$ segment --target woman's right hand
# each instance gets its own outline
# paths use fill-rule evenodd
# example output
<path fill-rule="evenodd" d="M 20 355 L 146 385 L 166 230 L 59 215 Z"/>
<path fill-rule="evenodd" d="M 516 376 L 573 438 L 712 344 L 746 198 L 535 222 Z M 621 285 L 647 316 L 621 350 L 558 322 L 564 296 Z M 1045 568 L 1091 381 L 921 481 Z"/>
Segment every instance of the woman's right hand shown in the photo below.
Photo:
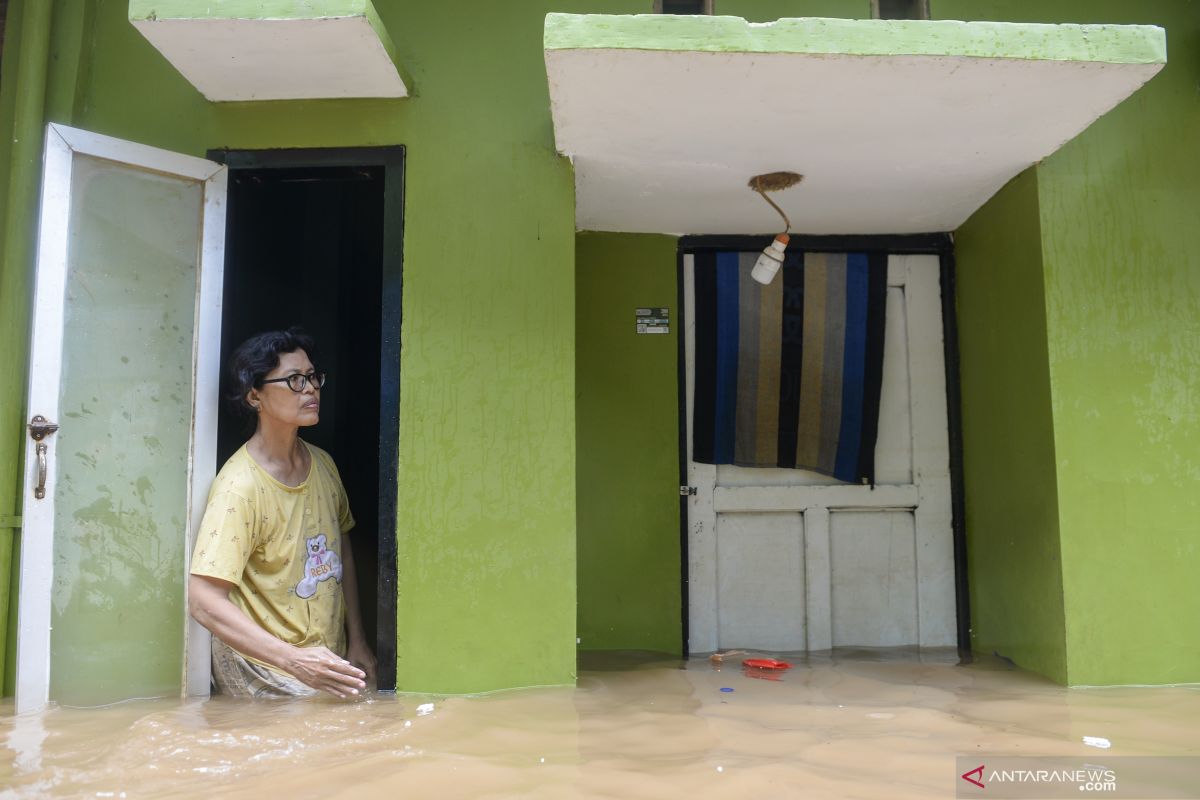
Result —
<path fill-rule="evenodd" d="M 318 646 L 305 648 L 293 647 L 293 652 L 284 667 L 291 675 L 312 688 L 327 692 L 342 699 L 358 695 L 366 686 L 365 680 L 366 675 L 363 671 L 326 648 Z"/>

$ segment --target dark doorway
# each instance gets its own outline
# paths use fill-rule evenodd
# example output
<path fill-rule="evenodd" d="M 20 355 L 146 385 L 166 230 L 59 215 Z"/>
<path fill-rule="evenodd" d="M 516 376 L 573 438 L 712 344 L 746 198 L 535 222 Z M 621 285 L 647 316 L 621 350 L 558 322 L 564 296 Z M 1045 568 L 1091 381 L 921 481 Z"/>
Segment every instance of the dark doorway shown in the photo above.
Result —
<path fill-rule="evenodd" d="M 316 365 L 329 375 L 322 393 L 321 423 L 302 432 L 303 439 L 330 452 L 339 470 L 357 523 L 349 537 L 358 569 L 359 599 L 368 636 L 374 630 L 380 690 L 395 689 L 395 476 L 398 439 L 400 238 L 403 151 L 400 147 L 338 150 L 213 151 L 209 156 L 230 166 L 222 324 L 222 365 L 235 346 L 255 333 L 301 324 L 317 341 Z M 222 408 L 218 428 L 218 463 L 223 463 L 249 436 L 245 423 Z"/>

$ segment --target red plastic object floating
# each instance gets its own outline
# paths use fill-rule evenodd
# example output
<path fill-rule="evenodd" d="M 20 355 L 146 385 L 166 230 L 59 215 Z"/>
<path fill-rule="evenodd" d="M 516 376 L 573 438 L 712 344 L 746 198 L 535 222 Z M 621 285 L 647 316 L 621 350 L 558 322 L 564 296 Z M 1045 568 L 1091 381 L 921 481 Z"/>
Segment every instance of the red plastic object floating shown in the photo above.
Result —
<path fill-rule="evenodd" d="M 791 664 L 787 662 L 773 659 L 759 658 L 743 659 L 743 666 L 752 668 L 774 670 L 785 670 L 791 668 Z"/>

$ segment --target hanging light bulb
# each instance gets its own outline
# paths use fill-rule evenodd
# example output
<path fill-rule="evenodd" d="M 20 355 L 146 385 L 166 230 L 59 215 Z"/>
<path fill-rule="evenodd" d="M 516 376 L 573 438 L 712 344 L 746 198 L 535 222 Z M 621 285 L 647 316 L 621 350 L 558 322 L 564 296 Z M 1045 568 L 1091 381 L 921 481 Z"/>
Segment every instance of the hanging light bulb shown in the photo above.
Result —
<path fill-rule="evenodd" d="M 783 261 L 785 250 L 789 241 L 789 237 L 787 233 L 777 235 L 770 245 L 761 252 L 752 270 L 751 275 L 754 280 L 764 285 L 771 284 Z"/>
<path fill-rule="evenodd" d="M 779 213 L 785 223 L 785 231 L 775 237 L 769 246 L 762 251 L 751 272 L 752 278 L 763 285 L 771 284 L 783 261 L 785 251 L 789 241 L 790 221 L 784 212 L 766 195 L 766 191 L 781 191 L 797 184 L 804 178 L 796 172 L 774 172 L 755 176 L 751 178 L 748 185 Z"/>

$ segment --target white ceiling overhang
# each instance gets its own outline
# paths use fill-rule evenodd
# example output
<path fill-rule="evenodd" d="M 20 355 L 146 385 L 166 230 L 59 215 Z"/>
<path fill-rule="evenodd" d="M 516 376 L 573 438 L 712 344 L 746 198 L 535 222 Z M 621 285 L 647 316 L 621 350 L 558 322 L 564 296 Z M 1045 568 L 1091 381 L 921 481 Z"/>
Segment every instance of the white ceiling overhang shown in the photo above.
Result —
<path fill-rule="evenodd" d="M 397 98 L 409 96 L 409 87 L 401 71 L 392 41 L 370 0 L 130 0 L 129 20 L 172 65 L 210 101 L 239 101 L 340 98 Z"/>
<path fill-rule="evenodd" d="M 1166 62 L 1165 31 L 1155 26 L 1055 25 L 942 21 L 897 21 L 802 18 L 757 25 L 735 17 L 627 16 L 549 14 L 545 26 L 545 56 L 557 150 L 575 162 L 577 228 L 588 230 L 673 233 L 767 233 L 781 228 L 779 217 L 746 185 L 752 175 L 788 169 L 806 176 L 800 185 L 772 196 L 792 218 L 793 230 L 805 233 L 904 233 L 954 230 L 1011 178 L 1058 149 L 1152 78 Z"/>

